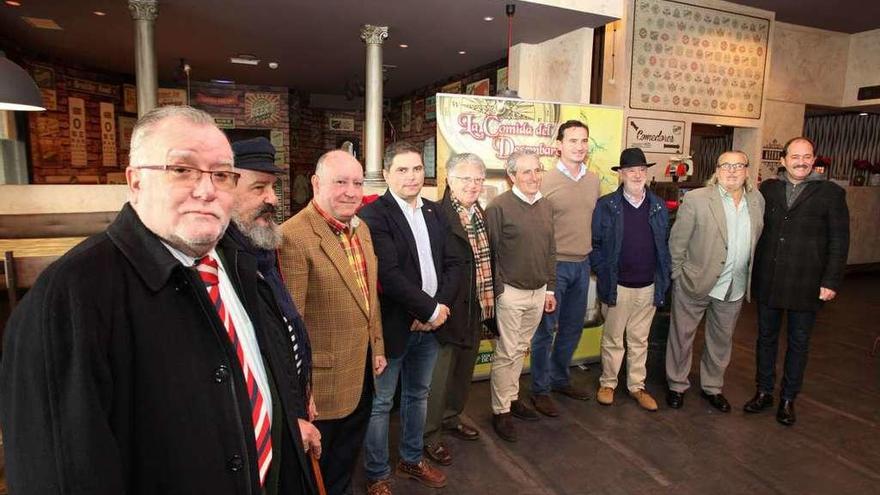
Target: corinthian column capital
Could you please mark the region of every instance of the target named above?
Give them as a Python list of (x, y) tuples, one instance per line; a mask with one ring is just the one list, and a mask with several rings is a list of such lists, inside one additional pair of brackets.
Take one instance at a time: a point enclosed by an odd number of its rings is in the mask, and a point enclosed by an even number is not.
[(388, 26), (363, 25), (361, 29), (361, 39), (368, 44), (382, 44), (388, 37)]
[(140, 20), (155, 21), (158, 15), (158, 0), (128, 0), (128, 6), (133, 20)]

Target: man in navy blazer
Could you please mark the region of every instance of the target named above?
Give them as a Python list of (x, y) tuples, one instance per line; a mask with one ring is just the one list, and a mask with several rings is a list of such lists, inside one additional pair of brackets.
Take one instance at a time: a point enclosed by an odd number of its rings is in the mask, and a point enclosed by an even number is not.
[(365, 463), (369, 494), (387, 494), (391, 492), (388, 447), (389, 418), (398, 379), (402, 382), (400, 459), (396, 469), (398, 475), (416, 480), (427, 486), (438, 488), (446, 485), (445, 474), (422, 459), (423, 435), (431, 379), (439, 348), (435, 333), (441, 331), (450, 313), (450, 306), (457, 292), (463, 266), (461, 257), (453, 252), (455, 244), (446, 242), (451, 231), (438, 204), (419, 197), (424, 181), (424, 167), (419, 149), (408, 143), (398, 142), (389, 147), (384, 157), (383, 172), (389, 190), (376, 201), (363, 208), (358, 214), (369, 226), (379, 264), (380, 302), (387, 363), (386, 371), (375, 378), (375, 392), (365, 444)]

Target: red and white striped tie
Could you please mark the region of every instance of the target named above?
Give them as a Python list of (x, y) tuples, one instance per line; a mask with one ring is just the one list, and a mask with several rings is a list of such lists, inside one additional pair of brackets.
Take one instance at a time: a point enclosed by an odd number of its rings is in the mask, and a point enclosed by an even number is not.
[(206, 256), (197, 261), (196, 267), (202, 280), (205, 284), (209, 297), (226, 329), (228, 336), (234, 347), (242, 369), (245, 379), (252, 412), (252, 420), (257, 449), (258, 466), (261, 486), (264, 485), (266, 475), (272, 460), (271, 429), (268, 408), (243, 351), (243, 349), (230, 314), (225, 307), (220, 295), (217, 261), (209, 256)]

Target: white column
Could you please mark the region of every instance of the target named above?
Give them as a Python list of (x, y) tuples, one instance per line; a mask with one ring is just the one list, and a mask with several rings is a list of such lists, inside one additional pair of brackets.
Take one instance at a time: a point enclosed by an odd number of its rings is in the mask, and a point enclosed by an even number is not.
[(135, 24), (135, 67), (137, 90), (138, 115), (142, 116), (156, 106), (157, 100), (157, 67), (154, 43), (154, 23), (158, 13), (158, 0), (128, 0), (129, 9)]
[(382, 172), (382, 162), (384, 149), (383, 122), (382, 112), (383, 108), (382, 44), (388, 36), (388, 26), (363, 25), (361, 29), (361, 38), (366, 44), (366, 85), (365, 146), (365, 180), (368, 186), (375, 187), (385, 187)]

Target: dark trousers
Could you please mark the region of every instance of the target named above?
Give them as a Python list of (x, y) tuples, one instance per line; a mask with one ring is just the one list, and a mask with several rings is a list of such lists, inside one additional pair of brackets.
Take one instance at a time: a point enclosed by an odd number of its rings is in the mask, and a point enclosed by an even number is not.
[(756, 350), (757, 371), (756, 378), (758, 390), (767, 393), (772, 393), (775, 385), (775, 368), (778, 351), (778, 343), (783, 313), (787, 315), (787, 343), (780, 397), (783, 400), (794, 400), (801, 388), (808, 357), (809, 341), (816, 318), (816, 311), (796, 311), (772, 308), (759, 301), (758, 306), (758, 334)]
[(455, 428), (461, 421), (459, 417), (466, 405), (474, 372), (474, 368), (479, 347), (479, 341), (477, 337), (470, 348), (463, 348), (450, 344), (441, 344), (432, 377), (431, 388), (429, 395), (424, 437), (426, 443), (433, 443), (442, 439), (442, 428)]
[(343, 418), (331, 420), (318, 420), (314, 422), (321, 435), (322, 455), (319, 461), (323, 478), (328, 495), (348, 495), (352, 493), (351, 480), (357, 459), (362, 447), (370, 417), (373, 393), (373, 380), (371, 370), (371, 359), (368, 353), (362, 394), (359, 403), (351, 414)]

